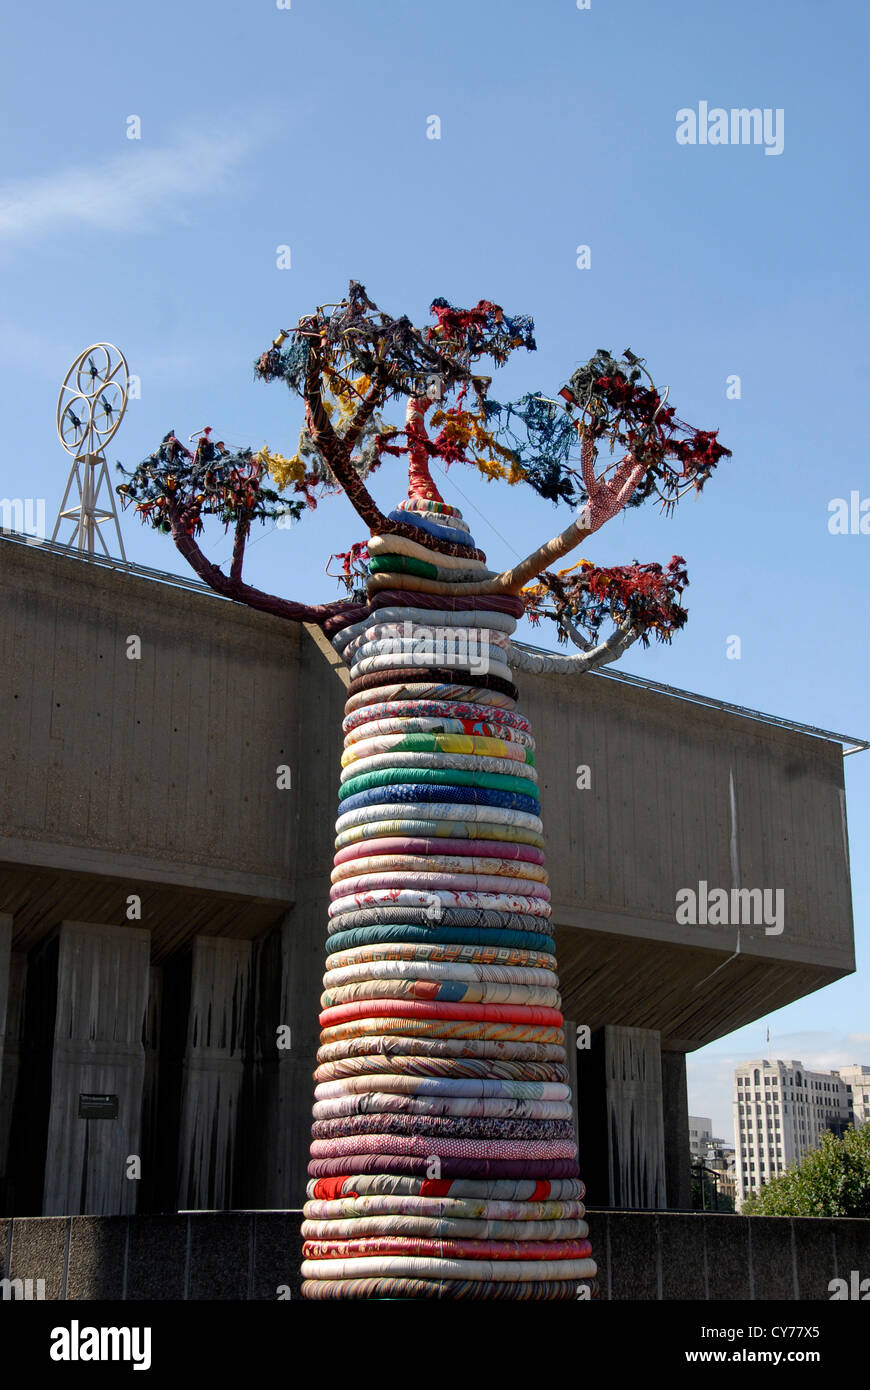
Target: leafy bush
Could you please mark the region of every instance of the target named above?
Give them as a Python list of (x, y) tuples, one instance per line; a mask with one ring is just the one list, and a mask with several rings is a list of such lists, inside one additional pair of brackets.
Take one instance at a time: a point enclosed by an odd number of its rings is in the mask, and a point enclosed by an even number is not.
[(829, 1132), (823, 1135), (819, 1147), (805, 1155), (800, 1162), (745, 1198), (741, 1209), (742, 1214), (773, 1216), (815, 1216), (870, 1217), (870, 1123), (856, 1130), (850, 1125), (841, 1139)]

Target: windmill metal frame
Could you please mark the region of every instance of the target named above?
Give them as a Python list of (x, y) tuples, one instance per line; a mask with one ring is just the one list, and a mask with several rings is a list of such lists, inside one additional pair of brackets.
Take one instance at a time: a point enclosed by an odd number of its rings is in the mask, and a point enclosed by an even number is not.
[[(105, 447), (119, 427), (127, 406), (129, 381), (128, 365), (122, 352), (111, 343), (96, 343), (81, 352), (69, 369), (60, 390), (57, 407), (57, 432), (62, 448), (74, 458), (51, 539), (54, 544), (62, 521), (69, 520), (75, 524), (68, 545), (90, 559), (97, 554), (97, 539), (107, 559), (113, 560), (101, 528), (106, 522), (113, 522), (122, 564), (127, 565), (119, 519), (105, 455)], [(104, 419), (98, 422), (97, 409), (102, 408)], [(74, 505), (69, 505), (71, 494), (79, 499)], [(104, 491), (108, 501), (102, 501)]]

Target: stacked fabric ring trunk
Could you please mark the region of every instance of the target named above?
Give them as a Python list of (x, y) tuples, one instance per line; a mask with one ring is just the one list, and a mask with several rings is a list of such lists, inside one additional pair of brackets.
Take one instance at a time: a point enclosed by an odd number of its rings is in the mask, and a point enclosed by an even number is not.
[[(427, 549), (381, 537), (371, 564), (370, 601), (362, 620), (329, 632), (350, 667), (332, 887), (304, 1236), (303, 1295), (310, 1298), (459, 1298), (562, 1299), (589, 1292), (595, 1275), (578, 1169), (531, 727), (516, 709), (517, 693), (508, 664), (508, 642), (523, 609), (520, 599), (443, 594), (444, 581), (460, 583), (489, 575), (460, 514), (444, 504), (411, 499), (391, 514), (420, 528)], [(431, 549), (440, 540), (468, 549), (468, 558)]]

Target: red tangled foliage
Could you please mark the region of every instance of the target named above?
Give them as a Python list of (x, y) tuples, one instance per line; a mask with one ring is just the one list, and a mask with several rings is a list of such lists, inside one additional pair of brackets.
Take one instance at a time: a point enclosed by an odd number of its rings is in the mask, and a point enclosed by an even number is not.
[(560, 641), (566, 641), (566, 624), (575, 627), (590, 640), (594, 639), (606, 619), (620, 624), (627, 620), (637, 629), (641, 641), (648, 646), (650, 632), (660, 641), (669, 642), (675, 632), (684, 626), (688, 616), (680, 601), (689, 581), (683, 558), (675, 555), (664, 569), (659, 563), (639, 564), (606, 568), (584, 563), (577, 574), (544, 574), (536, 584), (523, 592), (527, 615), (534, 626), (545, 616), (557, 622)]
[(641, 379), (642, 360), (626, 350), (621, 364), (602, 349), (575, 373), (559, 394), (570, 406), (581, 409), (581, 433), (597, 443), (607, 437), (612, 447), (618, 443), (633, 458), (645, 465), (646, 471), (629, 505), (636, 506), (655, 493), (670, 510), (686, 486), (699, 490), (722, 458), (730, 457), (732, 452), (718, 442), (718, 431), (698, 430), (679, 419), (652, 382), (646, 386)]
[(508, 316), (500, 306), (490, 301), (481, 300), (471, 309), (461, 309), (452, 305), (446, 299), (438, 298), (430, 305), (430, 312), (436, 320), (436, 325), (426, 330), (426, 341), (437, 344), (441, 352), (447, 349), (457, 354), (459, 360), (467, 362), (487, 354), (499, 365), (503, 364), (513, 350), (519, 347), (535, 350), (532, 320), (523, 315)]

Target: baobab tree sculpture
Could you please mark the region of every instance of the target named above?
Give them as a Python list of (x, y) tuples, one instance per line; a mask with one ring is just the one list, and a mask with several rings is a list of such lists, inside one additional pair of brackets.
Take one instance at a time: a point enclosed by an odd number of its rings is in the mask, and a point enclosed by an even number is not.
[[(586, 671), (618, 658), (633, 641), (668, 640), (686, 622), (684, 561), (603, 569), (585, 561), (555, 573), (552, 567), (621, 510), (656, 498), (669, 510), (687, 490), (699, 491), (726, 451), (715, 434), (683, 425), (636, 355), (598, 351), (553, 397), (532, 393), (506, 406), (494, 400), (481, 362), (502, 365), (516, 349), (534, 350), (533, 323), (485, 300), (466, 311), (436, 299), (426, 330), (382, 312), (353, 281), (341, 302), (321, 307), (275, 339), (254, 365), (258, 378), (284, 381), (304, 401), (305, 421), (295, 455), (229, 450), (205, 430), (192, 454), (171, 432), (118, 490), (146, 522), (168, 533), (200, 578), (221, 594), (278, 616), (319, 625), (350, 666), (309, 1175), (302, 1291), (311, 1298), (556, 1298), (588, 1296), (595, 1284), (572, 1118), (531, 728), (517, 709), (513, 670)], [(253, 523), (303, 511), (341, 489), (371, 533), (340, 557), (348, 598), (313, 606), (266, 594), (242, 580), (245, 545)], [(436, 460), (445, 468), (461, 463), (577, 510), (572, 523), (509, 570), (490, 571), (459, 511), (444, 501), (430, 469)], [(509, 640), (522, 614), (551, 620), (575, 653), (541, 657)], [(376, 468), (401, 455), (408, 460), (408, 495), (385, 516), (366, 485)], [(235, 530), (228, 574), (207, 559), (196, 539), (209, 515)], [(392, 401), (405, 401), (404, 425), (389, 422), (383, 412)]]

